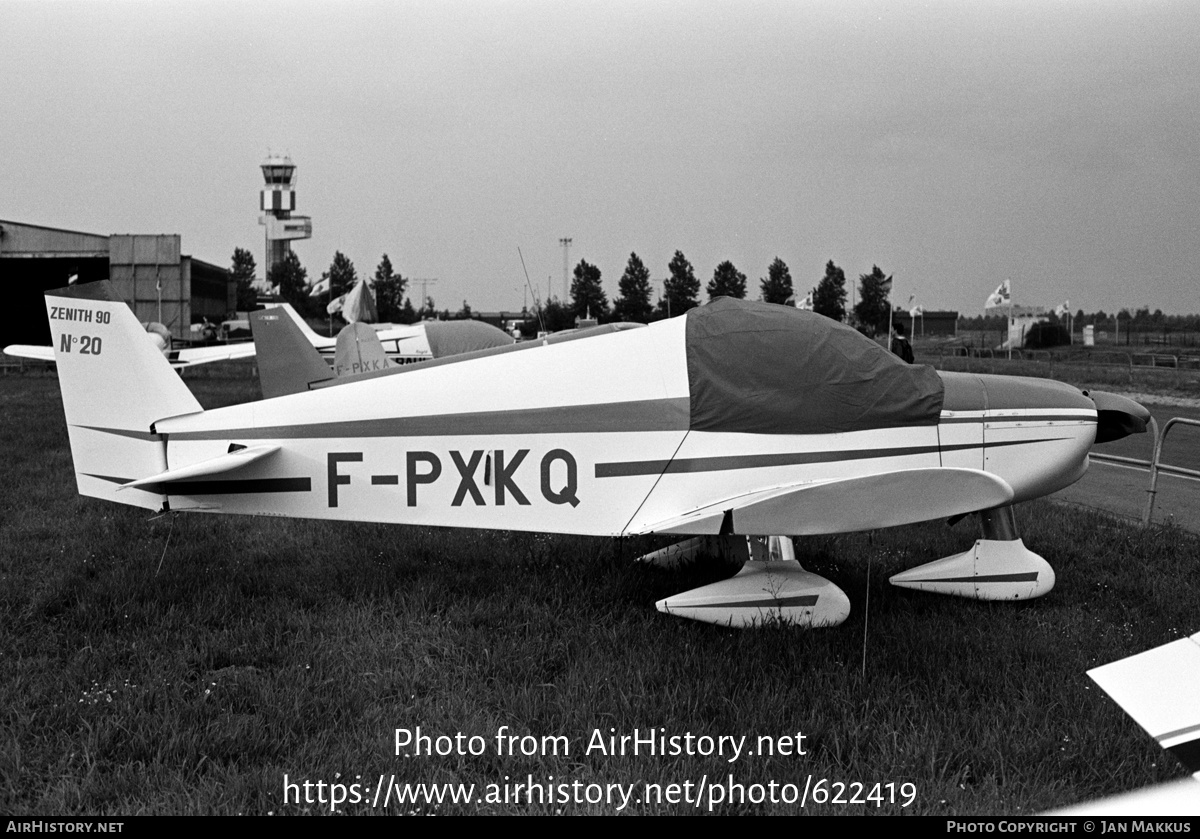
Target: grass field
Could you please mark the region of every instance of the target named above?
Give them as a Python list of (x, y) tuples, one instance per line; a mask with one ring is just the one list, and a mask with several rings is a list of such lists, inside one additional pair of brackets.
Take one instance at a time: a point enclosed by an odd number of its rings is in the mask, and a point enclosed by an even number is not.
[[(888, 574), (968, 547), (976, 535), (970, 520), (796, 541), (802, 563), (840, 584), (852, 601), (851, 619), (837, 629), (806, 632), (775, 627), (739, 633), (657, 614), (654, 600), (708, 581), (702, 572), (667, 572), (635, 566), (631, 559), (662, 541), (616, 541), (533, 534), (202, 516), (164, 517), (76, 496), (56, 379), (51, 374), (0, 377), (3, 443), (10, 462), (0, 497), (0, 709), (0, 811), (12, 814), (283, 814), (331, 811), (329, 806), (284, 801), (284, 779), (365, 784), (369, 798), (378, 781), (475, 784), (480, 799), (491, 783), (638, 784), (625, 813), (690, 813), (692, 804), (645, 801), (642, 784), (714, 783), (805, 785), (860, 782), (884, 800), (865, 804), (721, 803), (715, 813), (1025, 814), (1182, 776), (1186, 773), (1090, 682), (1086, 669), (1200, 630), (1196, 607), (1198, 539), (1174, 528), (1144, 530), (1042, 501), (1017, 508), (1022, 536), (1055, 567), (1059, 584), (1047, 598), (1022, 604), (972, 602), (893, 589)], [(803, 736), (804, 756), (615, 755), (586, 750), (593, 732), (633, 735), (634, 730), (713, 736)], [(339, 813), (614, 813), (610, 803), (526, 802), (342, 804)], [(477, 735), (486, 746), (479, 755), (396, 756), (395, 730), (418, 727), (425, 735)], [(188, 377), (205, 407), (254, 398), (254, 387), (245, 372)], [(504, 726), (514, 735), (560, 736), (558, 754), (498, 755), (494, 735)], [(901, 783), (916, 794), (905, 810)]]

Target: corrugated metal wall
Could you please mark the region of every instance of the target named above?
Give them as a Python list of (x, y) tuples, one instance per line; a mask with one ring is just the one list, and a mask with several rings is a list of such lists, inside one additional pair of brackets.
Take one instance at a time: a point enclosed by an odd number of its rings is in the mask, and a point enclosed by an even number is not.
[(109, 239), (110, 277), (118, 293), (129, 302), (141, 322), (161, 322), (178, 338), (187, 337), (191, 321), (191, 291), (190, 274), (181, 263), (181, 237), (176, 234), (114, 234)]

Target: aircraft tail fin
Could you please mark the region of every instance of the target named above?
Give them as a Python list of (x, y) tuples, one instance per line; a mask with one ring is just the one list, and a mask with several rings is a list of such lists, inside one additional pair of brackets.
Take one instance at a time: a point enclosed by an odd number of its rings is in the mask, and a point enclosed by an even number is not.
[(260, 384), (264, 399), (307, 391), (310, 383), (334, 378), (329, 367), (298, 326), (295, 318), (289, 317), (280, 306), (250, 313), (250, 323), (256, 349)]
[(367, 323), (357, 322), (348, 325), (340, 331), (337, 338), (334, 371), (338, 377), (386, 369), (390, 365), (376, 331)]
[(328, 340), (317, 334), (289, 303), (284, 302), (279, 305), (296, 326), (304, 337), (312, 346), (317, 347), (324, 343), (327, 344)]
[(160, 494), (138, 490), (116, 495), (118, 485), (166, 470), (165, 445), (152, 426), (163, 418), (199, 412), (203, 409), (156, 346), (147, 339), (145, 329), (108, 281), (76, 285), (46, 292), (46, 304), (79, 493), (143, 507), (158, 508), (164, 499)]

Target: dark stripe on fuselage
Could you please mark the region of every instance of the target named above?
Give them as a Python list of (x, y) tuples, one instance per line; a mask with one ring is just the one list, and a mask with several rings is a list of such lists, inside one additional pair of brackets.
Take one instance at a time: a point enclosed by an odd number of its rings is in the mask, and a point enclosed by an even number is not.
[(311, 492), (311, 478), (304, 478), (284, 478), (237, 480), (195, 481), (182, 481), (166, 483), (157, 485), (163, 494), (188, 496), (271, 493)]
[[(143, 491), (155, 494), (178, 495), (216, 495), (262, 493), (310, 492), (312, 479), (305, 477), (243, 480), (199, 481), (181, 481), (147, 484), (134, 488)], [(84, 473), (90, 477), (118, 484), (126, 484), (135, 479)]]
[(589, 405), (376, 419), (204, 431), (183, 431), (168, 434), (170, 441), (213, 440), (355, 438), (397, 437), (486, 436), (501, 435), (673, 431), (687, 430), (689, 418), (689, 398), (684, 398)]
[[(720, 456), (663, 460), (598, 463), (595, 467), (595, 478), (639, 476), (664, 473), (668, 474), (691, 473), (813, 464), (831, 462), (909, 456), (984, 448), (982, 443), (968, 443), (941, 446), (937, 445), (816, 452), (792, 452), (764, 454)], [(1044, 438), (1033, 440), (1009, 441), (987, 444), (987, 448), (991, 448), (1042, 443), (1064, 438)]]

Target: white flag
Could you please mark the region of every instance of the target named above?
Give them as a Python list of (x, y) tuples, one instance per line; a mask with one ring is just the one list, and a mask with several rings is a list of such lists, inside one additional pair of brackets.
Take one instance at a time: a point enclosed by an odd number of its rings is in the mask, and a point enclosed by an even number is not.
[(1006, 279), (989, 297), (985, 303), (985, 309), (1009, 305), (1011, 301), (1011, 295), (1010, 280)]
[(924, 310), (922, 306), (918, 304), (910, 309), (910, 317), (915, 318), (919, 316), (923, 316)]
[(330, 291), (330, 278), (326, 276), (313, 285), (309, 293), (309, 296), (314, 297), (324, 294)]
[(1069, 313), (1069, 300), (1058, 306), (1054, 311), (1055, 315), (1060, 318), (1066, 317)]
[(797, 309), (812, 311), (814, 307), (813, 298), (813, 292), (811, 291), (801, 300), (799, 300), (794, 304)]

